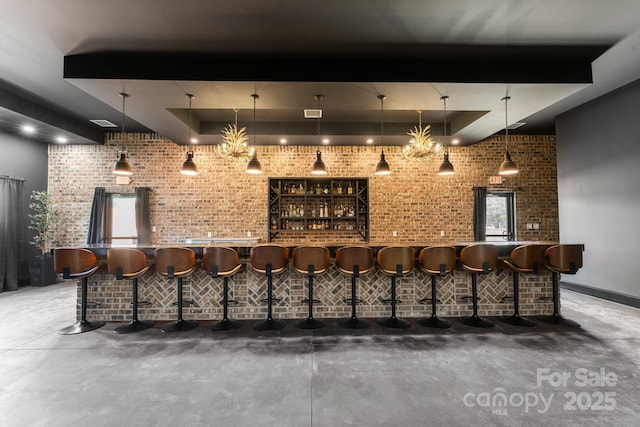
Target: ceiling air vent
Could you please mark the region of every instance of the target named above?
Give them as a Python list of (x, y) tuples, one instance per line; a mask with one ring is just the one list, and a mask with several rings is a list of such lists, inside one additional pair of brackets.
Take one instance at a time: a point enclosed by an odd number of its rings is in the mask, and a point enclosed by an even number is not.
[(510, 130), (513, 130), (525, 125), (527, 123), (521, 122), (515, 122), (508, 126), (509, 131)]
[(91, 120), (89, 121), (101, 127), (108, 128), (113, 128), (118, 127), (117, 125), (107, 120), (101, 119), (97, 119), (95, 120)]
[(304, 117), (308, 119), (317, 119), (322, 118), (322, 110), (320, 109), (305, 109), (304, 112)]

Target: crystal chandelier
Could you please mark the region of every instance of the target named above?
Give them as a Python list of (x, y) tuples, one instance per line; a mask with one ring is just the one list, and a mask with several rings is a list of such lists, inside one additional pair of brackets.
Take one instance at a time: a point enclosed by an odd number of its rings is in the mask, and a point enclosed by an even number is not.
[(413, 137), (413, 140), (402, 149), (401, 154), (404, 159), (415, 161), (419, 161), (427, 159), (441, 152), (442, 146), (433, 140), (430, 133), (430, 125), (422, 126), (421, 120), (422, 110), (417, 110), (419, 114), (419, 126), (414, 127), (411, 131), (407, 132), (408, 135)]
[(253, 155), (254, 147), (249, 147), (247, 142), (246, 127), (238, 128), (237, 119), (238, 109), (234, 109), (235, 113), (235, 123), (229, 125), (222, 130), (223, 136), (222, 141), (216, 148), (216, 153), (222, 157), (232, 161), (241, 161), (245, 162), (250, 160)]

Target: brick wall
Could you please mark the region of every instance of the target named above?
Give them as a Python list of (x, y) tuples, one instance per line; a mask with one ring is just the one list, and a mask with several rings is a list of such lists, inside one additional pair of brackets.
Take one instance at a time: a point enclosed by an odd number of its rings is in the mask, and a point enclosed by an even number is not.
[[(135, 186), (151, 188), (151, 218), (156, 230), (151, 243), (160, 244), (181, 242), (188, 238), (201, 238), (212, 232), (215, 237), (245, 237), (248, 231), (264, 241), (268, 240), (268, 177), (309, 176), (317, 147), (259, 146), (258, 155), (264, 174), (255, 176), (244, 173), (246, 164), (227, 161), (215, 154), (213, 146), (194, 146), (195, 158), (200, 174), (194, 178), (178, 173), (187, 149), (155, 135), (131, 134), (126, 144), (134, 172), (131, 185), (117, 186), (112, 172), (121, 144), (120, 134), (112, 134), (102, 146), (49, 145), (49, 190), (63, 210), (63, 220), (57, 236), (58, 245), (80, 245), (85, 243), (94, 188), (100, 186), (115, 192), (131, 192)], [(450, 147), (450, 158), (457, 173), (451, 177), (436, 176), (441, 157), (421, 162), (409, 162), (400, 157), (400, 147), (383, 147), (393, 174), (381, 178), (373, 174), (379, 157), (380, 147), (321, 147), (330, 177), (369, 177), (371, 241), (432, 242), (473, 241), (472, 213), (473, 201), (472, 187), (489, 186), (488, 177), (496, 174), (504, 152), (504, 136), (496, 136), (469, 147)], [(559, 239), (555, 137), (510, 135), (510, 150), (521, 171), (516, 177), (506, 179), (503, 185), (492, 187), (516, 190), (517, 240), (555, 240)], [(290, 237), (297, 240), (343, 242), (358, 240), (355, 234), (302, 234)], [(540, 223), (540, 230), (526, 230), (526, 223)], [(397, 231), (398, 237), (392, 238), (391, 231)]]

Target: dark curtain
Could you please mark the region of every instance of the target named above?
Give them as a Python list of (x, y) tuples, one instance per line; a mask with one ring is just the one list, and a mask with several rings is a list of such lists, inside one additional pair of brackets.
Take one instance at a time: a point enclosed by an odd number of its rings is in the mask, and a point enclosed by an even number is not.
[(107, 203), (107, 195), (104, 187), (96, 187), (95, 190), (91, 210), (88, 235), (87, 244), (93, 244), (104, 243), (105, 235), (106, 217), (107, 211), (106, 207)]
[(150, 208), (149, 197), (150, 189), (146, 187), (135, 187), (135, 193), (136, 199), (135, 204), (136, 226), (138, 239), (137, 240), (137, 244), (151, 244), (151, 238)]
[(18, 289), (19, 261), (21, 244), (22, 228), (20, 223), (22, 216), (22, 194), (24, 182), (20, 179), (16, 179), (9, 177), (0, 177), (0, 292), (14, 290)]
[(473, 187), (474, 197), (473, 218), (474, 234), (474, 241), (486, 241), (486, 199), (487, 191), (486, 187)]

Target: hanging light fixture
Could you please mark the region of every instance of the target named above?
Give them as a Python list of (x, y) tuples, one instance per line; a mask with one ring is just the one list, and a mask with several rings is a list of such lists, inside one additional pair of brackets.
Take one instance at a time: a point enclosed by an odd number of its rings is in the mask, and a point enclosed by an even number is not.
[(234, 107), (235, 117), (235, 123), (231, 124), (224, 128), (222, 132), (223, 134), (222, 143), (215, 147), (217, 154), (231, 161), (247, 161), (251, 159), (253, 154), (252, 149), (248, 147), (247, 143), (248, 139), (245, 126), (239, 129), (237, 123), (238, 109)]
[[(125, 146), (123, 145), (122, 150), (120, 150), (119, 155), (119, 160), (117, 161), (113, 170), (113, 174), (121, 176), (128, 176), (132, 175), (132, 169), (127, 159), (127, 151)], [(122, 97), (122, 124), (121, 141), (123, 144), (126, 138), (125, 125), (125, 100), (129, 95), (123, 92), (118, 94)]]
[(509, 150), (508, 118), (507, 104), (510, 97), (506, 96), (501, 100), (505, 101), (505, 143), (506, 149), (504, 159), (499, 168), (499, 175), (514, 175), (519, 173), (519, 169), (515, 163), (511, 158)]
[[(316, 160), (313, 165), (311, 173), (314, 175), (326, 175), (327, 173), (326, 167), (323, 161), (321, 156), (321, 152), (318, 148), (316, 152)], [(321, 114), (318, 114), (317, 123), (317, 144), (319, 148), (320, 145), (320, 120)], [(321, 95), (314, 95), (317, 102), (317, 108), (320, 113), (320, 100), (324, 97)]]
[[(385, 158), (383, 148), (381, 151), (380, 159), (376, 167), (375, 175), (389, 175), (391, 172), (389, 165)], [(385, 95), (378, 95), (378, 99), (380, 99), (381, 105), (381, 146), (383, 146), (384, 138), (384, 109), (383, 104), (386, 97)]]
[[(447, 176), (454, 175), (455, 171), (453, 166), (449, 159), (449, 154), (448, 145), (446, 145), (444, 155), (443, 161), (439, 167), (438, 175), (443, 176)], [(444, 126), (444, 130), (443, 134), (446, 138), (447, 130), (446, 102), (448, 98), (446, 95), (439, 98), (443, 100)]]
[(417, 161), (425, 160), (441, 152), (442, 146), (434, 141), (430, 133), (430, 124), (423, 127), (421, 122), (422, 110), (417, 110), (419, 117), (419, 125), (407, 133), (412, 139), (410, 143), (403, 147), (401, 153), (402, 157), (408, 160)]
[(248, 162), (246, 172), (250, 174), (261, 174), (262, 170), (261, 165), (257, 158), (256, 137), (256, 101), (259, 96), (255, 93), (251, 95), (253, 98), (253, 145), (252, 150), (253, 152), (251, 160)]
[[(187, 150), (187, 159), (182, 165), (180, 172), (181, 174), (186, 175), (193, 176), (198, 175), (197, 167), (193, 161), (194, 154), (193, 150)], [(190, 144), (192, 140), (191, 136), (192, 124), (192, 100), (196, 97), (191, 94), (186, 94), (189, 100), (189, 134), (188, 143)]]

